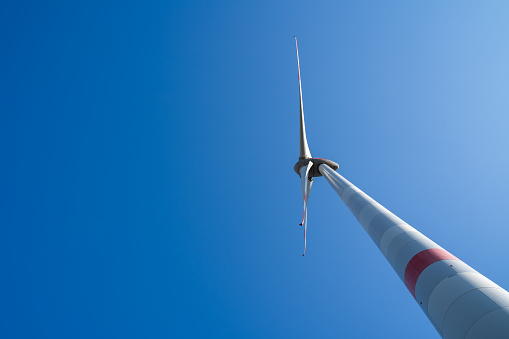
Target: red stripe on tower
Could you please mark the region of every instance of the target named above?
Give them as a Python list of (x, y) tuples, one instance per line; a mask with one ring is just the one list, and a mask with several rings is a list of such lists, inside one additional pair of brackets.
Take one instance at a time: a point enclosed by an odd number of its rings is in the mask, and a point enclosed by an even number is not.
[(415, 289), (417, 281), (422, 272), (429, 266), (434, 263), (439, 261), (446, 260), (459, 260), (455, 256), (443, 249), (438, 249), (430, 249), (424, 250), (418, 253), (411, 259), (407, 265), (405, 270), (404, 277), (405, 284), (408, 289), (415, 299)]

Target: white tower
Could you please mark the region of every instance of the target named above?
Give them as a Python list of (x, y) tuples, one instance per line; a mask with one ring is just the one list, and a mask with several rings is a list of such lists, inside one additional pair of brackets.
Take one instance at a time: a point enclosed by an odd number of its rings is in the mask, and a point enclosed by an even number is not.
[[(306, 242), (307, 218), (307, 205), (313, 177), (323, 176), (337, 193), (381, 251), (441, 336), (447, 339), (509, 339), (509, 293), (435, 243), (392, 213), (336, 172), (339, 166), (330, 160), (311, 157), (305, 132), (300, 72), (299, 66), (300, 128), (300, 157), (293, 169), (301, 176), (304, 205), (303, 222)], [(299, 62), (297, 39), (296, 43), (298, 66)]]

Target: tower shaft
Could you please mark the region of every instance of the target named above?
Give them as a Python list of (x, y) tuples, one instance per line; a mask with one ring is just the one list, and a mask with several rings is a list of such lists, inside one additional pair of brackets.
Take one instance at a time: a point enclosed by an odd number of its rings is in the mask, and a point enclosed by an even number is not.
[(325, 164), (320, 164), (318, 170), (337, 193), (381, 251), (441, 336), (447, 339), (482, 339), (509, 338), (509, 293), (479, 273), (396, 216)]

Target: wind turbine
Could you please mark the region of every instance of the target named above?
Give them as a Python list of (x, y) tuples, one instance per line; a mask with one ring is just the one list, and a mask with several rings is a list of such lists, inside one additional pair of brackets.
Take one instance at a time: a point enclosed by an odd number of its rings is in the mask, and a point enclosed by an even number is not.
[(306, 136), (304, 118), (297, 38), (295, 37), (299, 78), (300, 118), (300, 153), (299, 160), (294, 167), (295, 172), (300, 175), (301, 179), (304, 209), (303, 216), (304, 234), (304, 254), (306, 246), (307, 216), (307, 205), (313, 178), (323, 176), (336, 192), (378, 247), (400, 278), (440, 335), (446, 339), (509, 339), (509, 293), (441, 247), (392, 213), (336, 172), (339, 167), (335, 162), (325, 159), (311, 157)]

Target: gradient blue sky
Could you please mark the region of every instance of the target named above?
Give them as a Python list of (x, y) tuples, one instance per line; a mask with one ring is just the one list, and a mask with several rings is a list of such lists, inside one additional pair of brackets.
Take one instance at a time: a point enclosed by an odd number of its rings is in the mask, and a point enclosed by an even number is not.
[(386, 260), (323, 178), (316, 179), (310, 199), (307, 257), (302, 257), (301, 194), (299, 178), (292, 170), (298, 156), (298, 87), (293, 35), (298, 35), (309, 143), (314, 156), (331, 158), (340, 164), (340, 173), (396, 214), (503, 287), (509, 288), (508, 250), (509, 160), (509, 3), (505, 1), (254, 1), (144, 1), (31, 2), (6, 0), (0, 10), (1, 47), (0, 60), (0, 192), (0, 253), (1, 285), (0, 332), (4, 338), (433, 338), (439, 337)]

